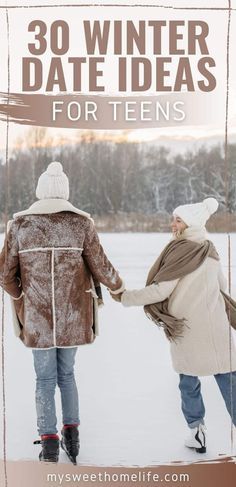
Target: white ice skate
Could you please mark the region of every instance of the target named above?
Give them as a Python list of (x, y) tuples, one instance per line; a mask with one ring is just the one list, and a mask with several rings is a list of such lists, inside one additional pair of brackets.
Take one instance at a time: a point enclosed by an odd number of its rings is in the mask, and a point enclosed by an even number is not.
[(189, 434), (185, 441), (185, 445), (189, 448), (193, 448), (199, 453), (206, 453), (206, 428), (204, 425), (200, 424), (199, 426), (194, 428), (190, 429)]

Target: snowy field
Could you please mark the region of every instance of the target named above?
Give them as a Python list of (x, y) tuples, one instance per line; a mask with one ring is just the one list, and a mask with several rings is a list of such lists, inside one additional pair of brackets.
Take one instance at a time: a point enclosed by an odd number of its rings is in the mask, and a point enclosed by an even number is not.
[[(113, 302), (104, 287), (105, 306), (99, 311), (100, 319), (100, 335), (92, 345), (82, 346), (78, 349), (76, 367), (76, 377), (79, 388), (81, 425), (80, 429), (81, 443), (80, 463), (86, 465), (151, 465), (176, 461), (196, 461), (216, 457), (221, 454), (230, 453), (230, 420), (213, 377), (202, 378), (202, 390), (205, 401), (208, 442), (208, 451), (206, 455), (201, 455), (187, 449), (183, 445), (187, 430), (180, 406), (180, 399), (178, 387), (178, 375), (173, 371), (169, 353), (169, 345), (162, 332), (150, 321), (146, 318), (141, 307), (125, 309), (120, 304)], [(13, 334), (8, 297), (6, 297), (5, 340), (6, 396), (7, 424), (7, 459), (37, 459), (41, 447), (32, 445), (37, 438), (36, 417), (34, 401), (34, 374), (31, 350), (26, 348)], [(167, 234), (101, 234), (101, 241), (110, 259), (125, 280), (127, 289), (143, 286), (148, 269), (171, 236)], [(211, 236), (221, 256), (226, 274), (227, 268), (227, 235), (215, 235)], [(236, 233), (232, 238), (232, 268), (233, 286), (236, 290), (236, 275), (234, 271), (236, 264)], [(58, 429), (61, 429), (60, 398), (57, 390)], [(68, 462), (63, 451), (60, 457), (61, 462)]]

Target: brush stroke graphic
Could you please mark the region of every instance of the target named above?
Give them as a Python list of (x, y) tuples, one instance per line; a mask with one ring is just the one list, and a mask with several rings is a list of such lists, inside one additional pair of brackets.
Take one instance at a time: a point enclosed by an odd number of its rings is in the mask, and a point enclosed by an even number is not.
[[(132, 129), (194, 125), (205, 125), (214, 124), (222, 120), (222, 114), (225, 110), (223, 97), (216, 106), (214, 94), (189, 93), (171, 93), (167, 95), (151, 96), (114, 96), (71, 94), (50, 95), (40, 94), (10, 93), (0, 93), (0, 120), (12, 122), (19, 124), (52, 127), (107, 130), (126, 129)], [(88, 109), (94, 111), (94, 115), (88, 113)]]
[[(228, 487), (235, 487), (236, 466), (232, 457), (223, 457), (210, 462), (200, 462), (187, 464), (183, 462), (173, 464), (139, 467), (104, 467), (81, 465), (76, 468), (69, 464), (46, 465), (39, 462), (25, 461), (18, 462), (10, 461), (7, 462), (8, 471), (9, 487), (15, 486), (15, 479), (18, 478), (18, 484), (27, 487), (34, 485), (34, 487), (73, 486), (78, 485), (90, 487), (98, 484), (117, 485), (123, 485), (130, 487), (136, 485), (154, 486), (160, 484), (164, 487), (173, 485), (180, 487), (184, 485), (194, 487), (204, 486), (211, 487), (221, 487), (224, 485)], [(183, 481), (182, 475), (187, 475), (188, 481)], [(110, 475), (111, 481), (109, 482), (109, 477)]]

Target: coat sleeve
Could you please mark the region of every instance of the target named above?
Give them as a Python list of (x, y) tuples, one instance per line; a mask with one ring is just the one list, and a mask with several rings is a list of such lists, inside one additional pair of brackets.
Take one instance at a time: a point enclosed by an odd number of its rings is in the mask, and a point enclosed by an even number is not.
[(21, 297), (22, 293), (20, 274), (19, 257), (18, 252), (17, 227), (15, 222), (13, 222), (7, 234), (5, 239), (4, 246), (0, 254), (0, 284), (4, 289), (4, 290), (10, 294), (13, 299), (18, 299)]
[(220, 288), (221, 289), (219, 290), (226, 291), (227, 287), (227, 280), (223, 272), (221, 264), (219, 264), (218, 279), (219, 284)]
[(168, 281), (161, 282), (158, 284), (152, 284), (143, 288), (139, 290), (128, 290), (123, 292), (121, 299), (122, 304), (127, 307), (130, 306), (142, 306), (159, 302), (163, 301), (169, 297), (178, 283), (179, 279)]
[(93, 277), (96, 282), (100, 282), (106, 286), (111, 290), (117, 292), (122, 292), (124, 288), (123, 282), (118, 273), (111, 263), (108, 259), (99, 240), (99, 238), (93, 223), (92, 221), (89, 221), (89, 225), (86, 231), (85, 235), (83, 253), (83, 257), (87, 264)]

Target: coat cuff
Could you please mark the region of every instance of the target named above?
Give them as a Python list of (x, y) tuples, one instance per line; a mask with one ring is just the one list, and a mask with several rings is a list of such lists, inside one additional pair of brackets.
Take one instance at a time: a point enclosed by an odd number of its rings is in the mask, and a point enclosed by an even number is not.
[(108, 288), (109, 292), (112, 294), (116, 295), (124, 292), (125, 288), (125, 284), (123, 280), (121, 286), (117, 289), (116, 290), (112, 290)]
[(134, 302), (133, 291), (131, 290), (125, 290), (122, 295), (121, 298), (121, 302), (124, 307), (134, 306), (139, 304)]
[(24, 292), (22, 291), (19, 297), (15, 297), (11, 296), (14, 301), (16, 301), (22, 298), (24, 294)]
[(23, 292), (21, 285), (21, 283), (17, 278), (17, 284), (16, 281), (10, 282), (1, 282), (1, 285), (5, 291), (6, 292), (15, 300), (22, 298)]

